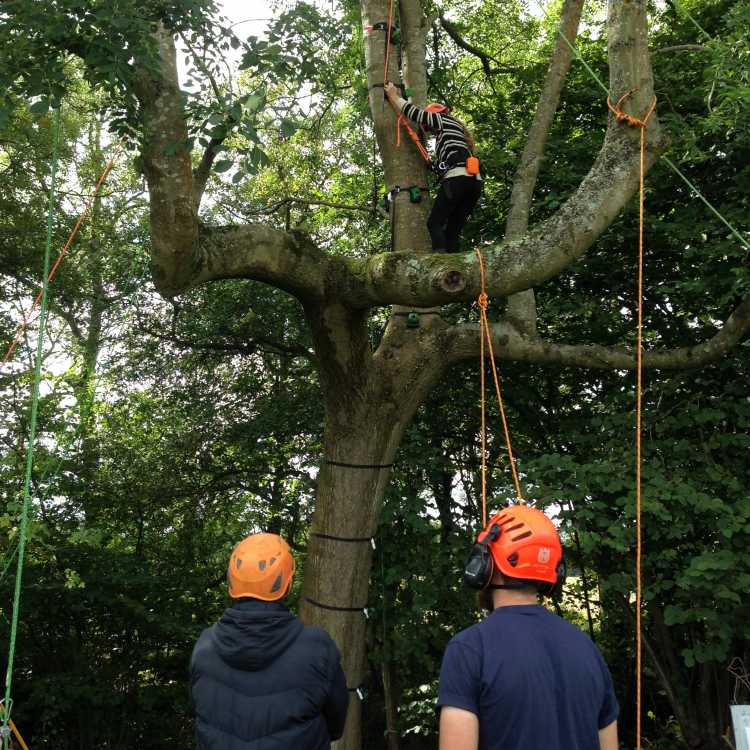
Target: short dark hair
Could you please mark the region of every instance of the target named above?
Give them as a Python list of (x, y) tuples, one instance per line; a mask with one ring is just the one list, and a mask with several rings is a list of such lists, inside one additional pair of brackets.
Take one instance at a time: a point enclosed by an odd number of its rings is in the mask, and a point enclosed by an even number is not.
[(549, 585), (547, 582), (510, 577), (496, 570), (496, 574), (502, 578), (504, 584), (512, 586), (518, 590), (529, 593), (541, 594), (542, 590)]

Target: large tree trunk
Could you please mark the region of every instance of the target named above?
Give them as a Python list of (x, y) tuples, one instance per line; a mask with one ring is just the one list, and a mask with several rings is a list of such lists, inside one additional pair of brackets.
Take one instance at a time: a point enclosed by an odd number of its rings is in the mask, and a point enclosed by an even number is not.
[(371, 352), (364, 313), (349, 311), (337, 304), (323, 308), (308, 308), (307, 313), (321, 363), (321, 378), (326, 414), (324, 447), (306, 563), (301, 614), (305, 621), (325, 628), (338, 644), (351, 695), (345, 735), (337, 746), (351, 750), (361, 746), (361, 705), (355, 690), (363, 684), (366, 661), (366, 614), (372, 551), (369, 540), (374, 537), (383, 496), (390, 478), (390, 468), (404, 432), (417, 408), (443, 372), (439, 347), (443, 325), (427, 323), (415, 332), (407, 327), (403, 317), (393, 316), (377, 352)]

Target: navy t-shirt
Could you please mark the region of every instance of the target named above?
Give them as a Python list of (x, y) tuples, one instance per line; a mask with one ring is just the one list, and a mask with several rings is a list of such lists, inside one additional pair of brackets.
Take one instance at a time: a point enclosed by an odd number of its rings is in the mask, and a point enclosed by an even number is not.
[(479, 717), (481, 750), (600, 750), (598, 732), (612, 723), (618, 716), (619, 708), (614, 692), (611, 676), (602, 656), (589, 637), (574, 626), (538, 605), (500, 606), (482, 622), (461, 632), (451, 640), (444, 655), (440, 677), (438, 706), (452, 706), (470, 711)]

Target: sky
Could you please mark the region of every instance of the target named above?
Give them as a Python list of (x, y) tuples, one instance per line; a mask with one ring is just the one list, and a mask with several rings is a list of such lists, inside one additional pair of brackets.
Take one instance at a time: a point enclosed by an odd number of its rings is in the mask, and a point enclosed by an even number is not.
[(235, 28), (235, 32), (242, 38), (253, 35), (258, 36), (262, 35), (268, 20), (273, 16), (269, 0), (223, 0), (218, 3), (222, 8), (222, 14), (228, 18), (232, 24), (241, 24)]

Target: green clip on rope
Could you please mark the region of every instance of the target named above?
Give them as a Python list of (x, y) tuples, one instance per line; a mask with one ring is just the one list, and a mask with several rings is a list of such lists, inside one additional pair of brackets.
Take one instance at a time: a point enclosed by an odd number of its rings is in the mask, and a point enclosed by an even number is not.
[(18, 557), (8, 653), (8, 664), (6, 674), (4, 708), (2, 720), (3, 749), (8, 750), (9, 744), (9, 723), (12, 705), (12, 680), (19, 614), (22, 578), (30, 501), (30, 489), (38, 415), (38, 408), (47, 306), (48, 280), (49, 273), (53, 230), (53, 218), (58, 160), (58, 152), (61, 127), (61, 112), (59, 107), (55, 110), (53, 130), (53, 150), (50, 182), (42, 293), (40, 309), (31, 409), (31, 421), (28, 441), (22, 512), (19, 527)]

